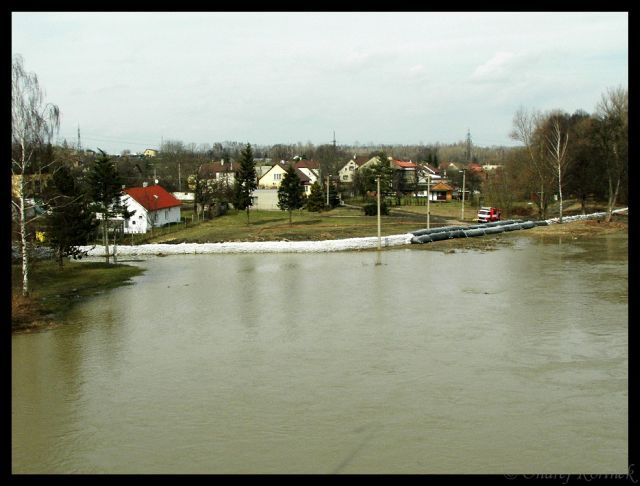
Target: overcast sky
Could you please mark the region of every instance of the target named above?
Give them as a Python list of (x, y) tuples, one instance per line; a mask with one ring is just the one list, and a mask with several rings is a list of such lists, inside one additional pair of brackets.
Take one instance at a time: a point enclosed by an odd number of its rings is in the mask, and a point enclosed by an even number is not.
[(78, 126), (83, 147), (118, 153), (126, 149), (136, 152), (158, 147), (163, 139), (197, 144), (230, 141), (257, 144), (298, 143), (330, 144), (334, 133), (338, 144), (382, 144), (453, 143), (464, 140), (469, 129), (474, 145), (514, 145), (508, 136), (517, 108), (593, 111), (603, 92), (612, 87), (628, 87), (628, 16), (626, 12), (505, 13), (385, 12), (254, 12), (137, 13), (12, 12), (12, 53), (22, 55), (26, 69), (37, 74), (48, 101), (59, 105), (62, 115), (60, 138), (76, 144)]

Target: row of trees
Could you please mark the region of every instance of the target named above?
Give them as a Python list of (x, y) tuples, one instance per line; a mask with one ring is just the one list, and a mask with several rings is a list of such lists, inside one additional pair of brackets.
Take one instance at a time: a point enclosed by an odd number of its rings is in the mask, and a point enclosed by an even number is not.
[(519, 153), (515, 153), (508, 165), (514, 174), (511, 179), (514, 186), (519, 180), (521, 187), (528, 189), (529, 194), (533, 194), (541, 217), (545, 218), (552, 194), (558, 196), (560, 221), (563, 215), (563, 204), (566, 193), (578, 196), (584, 206), (588, 195), (607, 199), (607, 220), (610, 220), (612, 212), (620, 197), (627, 198), (628, 154), (628, 90), (620, 87), (609, 89), (603, 94), (594, 114), (578, 111), (572, 115), (558, 110), (543, 113), (538, 111), (521, 108), (515, 113), (511, 137), (524, 144)]

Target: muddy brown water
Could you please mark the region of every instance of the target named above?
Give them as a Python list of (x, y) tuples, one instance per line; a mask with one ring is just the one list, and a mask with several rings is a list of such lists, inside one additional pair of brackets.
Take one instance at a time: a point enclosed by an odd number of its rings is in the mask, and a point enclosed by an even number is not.
[(77, 305), (60, 328), (40, 333), (12, 336), (12, 469), (14, 473), (535, 473), (626, 473), (628, 469), (628, 339), (628, 239), (623, 233), (584, 239), (512, 237), (512, 245), (493, 251), (457, 251), (452, 254), (405, 249), (384, 251), (377, 266), (375, 252), (304, 254), (184, 255), (134, 261), (148, 270), (130, 286), (112, 290)]

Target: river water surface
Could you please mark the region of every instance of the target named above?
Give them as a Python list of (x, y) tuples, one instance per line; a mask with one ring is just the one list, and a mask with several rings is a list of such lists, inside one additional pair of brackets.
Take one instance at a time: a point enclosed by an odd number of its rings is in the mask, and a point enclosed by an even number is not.
[(12, 464), (14, 473), (550, 473), (626, 473), (628, 467), (627, 236), (619, 234), (581, 240), (540, 240), (512, 236), (513, 245), (490, 252), (472, 251), (452, 253), (403, 249), (384, 251), (378, 266), (375, 252), (297, 254), (187, 255), (149, 258), (136, 264), (148, 269), (129, 286), (112, 290), (76, 305), (59, 329), (12, 337)]

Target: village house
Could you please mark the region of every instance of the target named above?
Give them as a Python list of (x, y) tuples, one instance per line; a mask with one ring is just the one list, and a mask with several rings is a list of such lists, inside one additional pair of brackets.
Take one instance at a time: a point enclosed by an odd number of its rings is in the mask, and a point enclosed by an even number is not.
[(235, 171), (239, 168), (239, 164), (229, 161), (220, 160), (220, 161), (203, 164), (198, 168), (198, 174), (201, 179), (208, 180), (214, 180), (228, 183), (229, 185), (233, 185), (235, 178)]
[(304, 188), (304, 192), (306, 195), (310, 194), (311, 187), (319, 178), (319, 164), (316, 162), (303, 160), (298, 162), (284, 161), (272, 165), (270, 169), (263, 174), (259, 179), (258, 184), (258, 189), (263, 189), (278, 190), (288, 168), (293, 165), (296, 174), (299, 178)]
[(174, 196), (159, 185), (149, 185), (151, 186), (139, 187), (125, 188), (121, 197), (121, 201), (125, 206), (129, 212), (135, 211), (133, 215), (129, 219), (123, 220), (124, 234), (139, 233), (145, 233), (152, 227), (161, 227), (171, 223), (177, 223), (181, 221), (181, 201)]
[(355, 172), (363, 165), (371, 159), (368, 157), (362, 156), (358, 156), (354, 154), (353, 158), (348, 161), (338, 172), (340, 182), (347, 183), (352, 183), (354, 179)]

